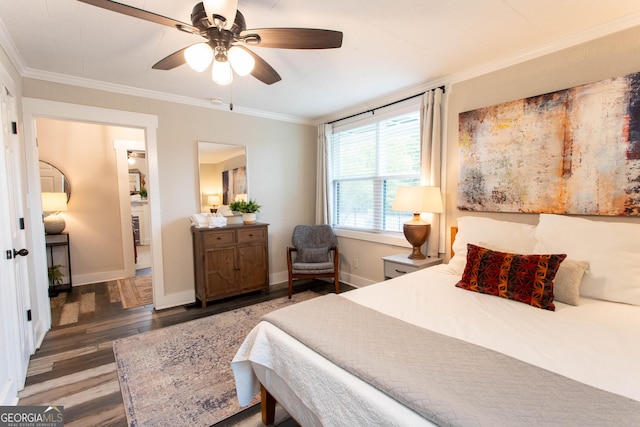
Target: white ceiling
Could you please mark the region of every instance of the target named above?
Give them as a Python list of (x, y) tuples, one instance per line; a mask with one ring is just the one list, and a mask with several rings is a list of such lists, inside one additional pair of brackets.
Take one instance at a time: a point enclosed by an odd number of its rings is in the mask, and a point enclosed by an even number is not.
[[(169, 71), (152, 70), (151, 66), (162, 58), (201, 39), (174, 29), (105, 10), (73, 0), (0, 0), (0, 41), (24, 77), (35, 78), (220, 108), (233, 101), (234, 111), (259, 114), (264, 113), (287, 120), (310, 122), (353, 110), (398, 95), (440, 84), (462, 74), (477, 73), (622, 29), (640, 24), (640, 0), (239, 0), (248, 28), (275, 27), (302, 27), (338, 30), (344, 33), (343, 48), (305, 51), (261, 48), (252, 48), (279, 72), (283, 80), (269, 87), (252, 77), (237, 77), (231, 86), (218, 86), (211, 81), (209, 70), (198, 74), (185, 65)], [(188, 23), (194, 0), (119, 0), (123, 3)], [(209, 100), (220, 98), (224, 104), (215, 106)]]

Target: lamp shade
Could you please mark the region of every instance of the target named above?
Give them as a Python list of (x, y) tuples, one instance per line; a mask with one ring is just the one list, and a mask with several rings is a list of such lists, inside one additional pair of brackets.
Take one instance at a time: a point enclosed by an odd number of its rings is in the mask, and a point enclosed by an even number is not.
[(220, 205), (221, 201), (220, 196), (218, 195), (209, 195), (207, 199), (207, 204), (212, 206), (216, 206)]
[(399, 187), (391, 207), (392, 211), (399, 211), (416, 213), (417, 212), (439, 213), (443, 212), (443, 206), (441, 193), (439, 187), (427, 186), (415, 186), (411, 187)]
[(201, 72), (207, 68), (212, 61), (214, 56), (213, 51), (210, 46), (206, 43), (197, 43), (187, 48), (184, 52), (184, 56), (187, 63), (192, 69), (198, 72)]
[(232, 46), (228, 52), (228, 59), (233, 69), (237, 74), (241, 76), (245, 76), (249, 74), (253, 69), (255, 65), (255, 60), (252, 55), (242, 48), (238, 46)]
[(67, 194), (63, 192), (41, 192), (42, 208), (44, 212), (56, 212), (67, 211)]
[(212, 68), (212, 80), (216, 83), (220, 85), (226, 85), (230, 84), (233, 80), (233, 76), (231, 66), (228, 60), (220, 61), (214, 58)]

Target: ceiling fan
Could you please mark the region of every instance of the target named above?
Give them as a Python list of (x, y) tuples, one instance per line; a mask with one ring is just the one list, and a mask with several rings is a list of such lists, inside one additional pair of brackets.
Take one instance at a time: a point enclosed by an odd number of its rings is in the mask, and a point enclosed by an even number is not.
[(78, 0), (84, 3), (152, 22), (176, 28), (181, 31), (198, 35), (206, 39), (206, 42), (197, 43), (175, 52), (156, 63), (152, 68), (160, 70), (169, 70), (186, 63), (196, 71), (204, 71), (212, 62), (212, 78), (214, 82), (223, 85), (231, 83), (233, 79), (233, 71), (242, 76), (249, 74), (266, 84), (270, 85), (281, 80), (280, 76), (266, 61), (245, 46), (292, 49), (320, 49), (339, 48), (342, 44), (343, 33), (338, 31), (306, 28), (264, 28), (247, 30), (244, 17), (237, 7), (238, 0), (204, 0), (193, 7), (191, 17), (192, 25), (141, 9), (110, 0)]

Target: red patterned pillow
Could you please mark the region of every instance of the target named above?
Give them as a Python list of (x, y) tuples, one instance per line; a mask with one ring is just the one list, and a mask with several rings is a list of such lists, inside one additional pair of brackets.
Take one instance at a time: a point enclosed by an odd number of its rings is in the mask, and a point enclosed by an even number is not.
[(495, 251), (468, 243), (467, 261), (462, 278), (455, 286), (460, 288), (510, 299), (540, 308), (554, 311), (553, 280), (562, 261), (566, 258), (566, 254), (549, 254), (521, 255)]

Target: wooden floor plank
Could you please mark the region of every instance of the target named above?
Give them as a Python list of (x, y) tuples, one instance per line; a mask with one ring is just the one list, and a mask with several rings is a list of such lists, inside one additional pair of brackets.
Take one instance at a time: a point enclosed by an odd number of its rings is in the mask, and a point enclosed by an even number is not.
[[(65, 426), (91, 426), (118, 427), (127, 425), (112, 347), (114, 340), (212, 315), (287, 295), (287, 284), (274, 285), (269, 292), (257, 292), (208, 304), (204, 309), (197, 304), (156, 311), (150, 306), (123, 310), (120, 301), (112, 301), (110, 290), (116, 281), (104, 283), (82, 286), (51, 299), (53, 328), (46, 335), (40, 347), (31, 358), (25, 388), (20, 392), (18, 405), (63, 405), (65, 409)], [(300, 292), (310, 289), (320, 293), (332, 292), (332, 284), (319, 281), (301, 281), (294, 286), (294, 292)], [(344, 290), (353, 288), (344, 285)]]
[(41, 393), (70, 384), (82, 381), (94, 377), (112, 373), (117, 371), (115, 362), (104, 364), (91, 369), (84, 369), (81, 371), (64, 376), (61, 376), (33, 384), (25, 387), (19, 394), (19, 398), (21, 399)]

